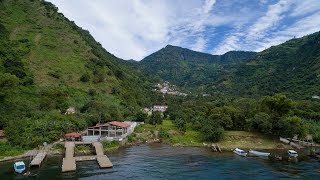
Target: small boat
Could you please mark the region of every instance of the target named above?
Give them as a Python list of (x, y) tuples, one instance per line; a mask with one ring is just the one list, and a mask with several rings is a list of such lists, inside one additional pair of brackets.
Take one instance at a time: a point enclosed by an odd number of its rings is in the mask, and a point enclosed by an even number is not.
[(248, 153), (243, 150), (236, 148), (236, 150), (235, 148), (233, 152), (238, 155), (241, 156), (246, 156), (247, 154)]
[(249, 150), (249, 155), (256, 156), (260, 156), (267, 157), (271, 154), (267, 152), (262, 152), (253, 150)]
[(14, 168), (15, 172), (19, 173), (23, 173), (21, 172), (25, 171), (25, 163), (23, 161), (19, 161), (14, 163)]
[(28, 177), (32, 177), (37, 175), (38, 174), (32, 173), (29, 171), (23, 174), (23, 175)]
[(292, 150), (288, 150), (288, 155), (292, 157), (297, 157), (298, 155), (298, 153), (296, 151)]

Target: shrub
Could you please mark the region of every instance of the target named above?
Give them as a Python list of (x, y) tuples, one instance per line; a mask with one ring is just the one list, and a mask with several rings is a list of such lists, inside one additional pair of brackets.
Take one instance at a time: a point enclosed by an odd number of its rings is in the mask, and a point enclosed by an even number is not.
[(160, 128), (159, 132), (159, 136), (160, 138), (165, 139), (169, 138), (170, 136), (167, 130), (166, 130), (162, 128)]
[(80, 81), (83, 82), (88, 82), (90, 79), (90, 75), (87, 73), (83, 74), (80, 78)]

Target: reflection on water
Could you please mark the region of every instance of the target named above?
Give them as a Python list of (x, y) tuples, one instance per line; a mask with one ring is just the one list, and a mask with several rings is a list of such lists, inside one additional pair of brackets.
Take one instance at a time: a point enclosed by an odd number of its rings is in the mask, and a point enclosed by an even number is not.
[[(120, 149), (119, 151), (107, 154), (115, 167), (108, 169), (100, 169), (96, 161), (77, 162), (77, 172), (61, 174), (61, 170), (62, 156), (47, 158), (40, 169), (32, 169), (32, 172), (39, 174), (31, 179), (126, 179), (211, 179), (242, 179), (246, 178), (263, 179), (293, 178), (304, 179), (319, 179), (320, 171), (320, 164), (317, 160), (306, 158), (301, 159), (298, 163), (292, 163), (284, 161), (280, 162), (272, 162), (266, 159), (252, 158), (245, 158), (234, 155), (231, 153), (223, 153), (221, 154), (213, 153), (209, 150), (204, 148), (184, 147), (173, 147), (161, 144), (154, 144), (150, 145), (143, 145)], [(21, 175), (14, 174), (12, 166), (13, 162), (0, 163), (0, 179), (22, 179), (25, 178)]]

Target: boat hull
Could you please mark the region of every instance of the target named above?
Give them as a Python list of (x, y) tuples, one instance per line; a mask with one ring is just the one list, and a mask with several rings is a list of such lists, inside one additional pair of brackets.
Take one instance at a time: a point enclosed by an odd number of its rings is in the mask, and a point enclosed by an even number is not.
[(22, 162), (18, 162), (14, 163), (13, 168), (14, 166), (14, 171), (17, 173), (23, 173), (25, 170), (25, 166), (24, 162), (20, 161)]
[(245, 157), (246, 155), (247, 157), (247, 153), (242, 150), (238, 149), (235, 149), (233, 152), (238, 155), (241, 156)]
[(250, 157), (251, 156), (256, 156), (267, 157), (271, 154), (270, 153), (264, 152), (262, 152), (251, 150), (249, 152)]

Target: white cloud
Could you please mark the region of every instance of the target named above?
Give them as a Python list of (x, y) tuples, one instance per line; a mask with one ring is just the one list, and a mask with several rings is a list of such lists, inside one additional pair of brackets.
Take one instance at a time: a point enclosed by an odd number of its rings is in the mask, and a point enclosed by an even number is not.
[(214, 49), (212, 53), (215, 54), (220, 55), (225, 53), (229, 51), (236, 50), (242, 49), (241, 48), (239, 43), (240, 37), (244, 34), (238, 33), (233, 33), (233, 34), (227, 37), (219, 46)]
[(261, 38), (265, 36), (269, 29), (277, 25), (277, 23), (281, 21), (282, 20), (284, 16), (283, 14), (288, 11), (293, 1), (291, 0), (281, 0), (277, 3), (269, 6), (265, 16), (264, 16), (259, 19), (250, 27), (248, 32), (247, 37), (248, 40), (252, 40)]
[(319, 30), (319, 23), (320, 5), (319, 0), (310, 0), (306, 1), (296, 0), (275, 0), (271, 1), (265, 0), (256, 1), (246, 0), (241, 1), (235, 0), (222, 1), (210, 0), (174, 0), (131, 0), (127, 1), (111, 0), (106, 1), (100, 0), (48, 0), (56, 5), (63, 14), (82, 28), (89, 30), (96, 40), (100, 42), (106, 50), (123, 59), (132, 59), (139, 60), (168, 44), (180, 46), (199, 51), (209, 51), (220, 54), (232, 50), (260, 50), (272, 45), (282, 42), (296, 36), (298, 37)]
[(301, 1), (302, 0), (295, 2), (295, 6), (296, 6), (290, 15), (295, 17), (298, 16), (303, 16), (307, 14), (316, 12), (320, 10), (320, 1), (318, 0), (307, 0)]
[[(309, 8), (306, 1), (292, 0), (280, 0), (275, 4), (269, 5), (266, 13), (255, 21), (250, 27), (241, 26), (233, 31), (232, 33), (228, 34), (224, 40), (216, 47), (211, 51), (215, 54), (222, 54), (228, 51), (232, 50), (236, 50), (261, 51), (273, 45), (277, 45), (295, 37), (300, 37), (320, 30), (320, 11), (316, 11), (316, 9), (320, 9), (320, 3), (314, 5), (317, 7)], [(308, 16), (302, 18), (292, 19), (289, 20), (285, 18), (292, 18), (292, 16), (299, 16), (309, 14)], [(293, 21), (291, 24), (287, 21)]]

